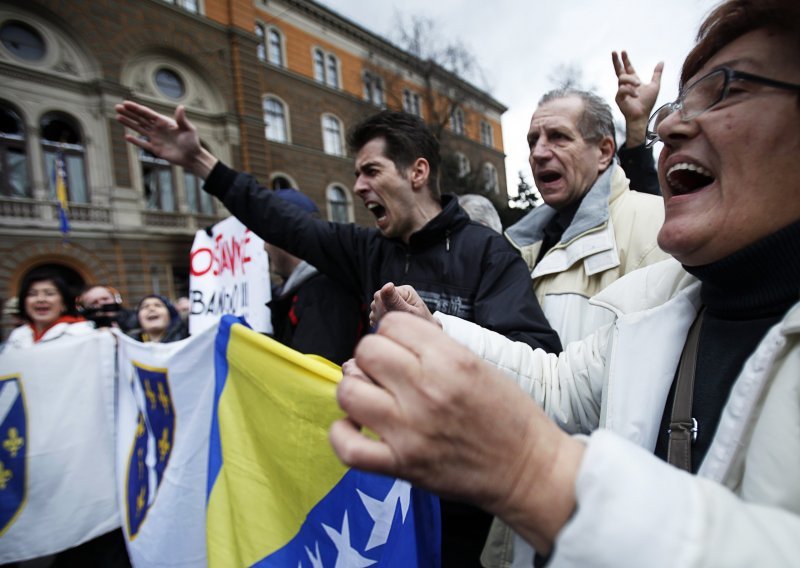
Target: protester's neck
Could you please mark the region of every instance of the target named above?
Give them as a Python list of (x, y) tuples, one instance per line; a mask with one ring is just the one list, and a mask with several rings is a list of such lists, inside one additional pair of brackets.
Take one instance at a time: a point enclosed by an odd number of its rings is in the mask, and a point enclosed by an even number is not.
[(163, 331), (159, 331), (145, 332), (145, 333), (149, 342), (161, 342), (165, 335), (166, 330), (161, 330)]
[(776, 310), (781, 313), (800, 298), (800, 220), (720, 260), (701, 266), (685, 267), (687, 271), (702, 280), (701, 299), (711, 310), (730, 317), (771, 313)]
[(415, 222), (411, 230), (401, 236), (404, 243), (409, 244), (411, 236), (415, 233), (419, 231), (433, 219), (442, 212), (442, 208), (441, 203), (431, 197), (417, 201), (413, 213)]

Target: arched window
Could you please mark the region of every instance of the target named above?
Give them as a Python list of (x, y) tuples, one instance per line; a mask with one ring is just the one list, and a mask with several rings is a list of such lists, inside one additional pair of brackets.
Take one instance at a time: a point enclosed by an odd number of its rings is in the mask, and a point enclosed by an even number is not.
[(492, 125), (485, 121), (481, 121), (480, 127), (481, 129), (481, 141), (484, 145), (492, 147), (494, 138), (493, 129)]
[(422, 117), (421, 106), (421, 98), (419, 94), (408, 89), (403, 89), (403, 111)]
[(186, 202), (189, 212), (196, 214), (211, 215), (215, 214), (213, 199), (210, 194), (202, 190), (203, 180), (189, 172), (184, 170), (183, 174), (186, 197)]
[(316, 81), (324, 83), (325, 81), (325, 55), (323, 51), (319, 48), (315, 48), (313, 52), (314, 73), (314, 77)]
[(24, 123), (16, 112), (10, 108), (0, 103), (0, 195), (15, 197), (31, 197), (28, 174), (28, 163), (26, 149)]
[(345, 223), (351, 222), (350, 209), (350, 203), (346, 189), (339, 185), (330, 185), (326, 191), (326, 196), (328, 211), (328, 217), (330, 221)]
[(265, 128), (265, 137), (269, 140), (286, 143), (288, 140), (288, 133), (286, 113), (286, 108), (283, 102), (273, 96), (264, 97), (263, 105)]
[(338, 58), (333, 54), (329, 53), (327, 56), (327, 69), (326, 84), (333, 88), (339, 88)]
[(460, 107), (456, 107), (452, 110), (450, 123), (452, 129), (455, 134), (464, 135), (464, 115), (463, 111)]
[(488, 193), (499, 193), (499, 183), (497, 170), (493, 164), (488, 162), (483, 165), (483, 171), (484, 191)]
[(80, 131), (74, 119), (66, 114), (53, 112), (43, 116), (40, 122), (40, 135), (45, 164), (45, 176), (49, 183), (51, 199), (56, 199), (56, 168), (58, 159), (63, 160), (65, 170), (68, 201), (76, 203), (88, 203), (89, 199), (87, 186), (85, 160), (85, 149)]
[(365, 100), (377, 106), (384, 107), (385, 103), (383, 79), (375, 73), (370, 71), (364, 71), (362, 76), (363, 82), (363, 91)]
[(323, 144), (325, 153), (340, 156), (344, 156), (343, 130), (341, 121), (333, 115), (325, 114), (322, 118)]
[(462, 178), (466, 176), (470, 173), (471, 169), (471, 165), (469, 159), (464, 154), (460, 152), (456, 152), (455, 155), (457, 161), (458, 169), (458, 177)]
[(257, 56), (260, 61), (266, 61), (267, 58), (266, 53), (267, 53), (265, 41), (266, 33), (264, 24), (257, 23), (255, 26), (255, 33), (258, 38), (257, 51)]
[(173, 173), (170, 163), (140, 148), (139, 153), (142, 170), (143, 191), (147, 209), (174, 212), (176, 207)]
[(268, 61), (274, 65), (283, 66), (284, 62), (283, 57), (283, 40), (281, 32), (276, 27), (270, 27), (267, 34), (268, 42), (267, 49)]
[(274, 175), (271, 181), (270, 186), (272, 190), (285, 189), (296, 188), (297, 186), (287, 177), (283, 175), (277, 174), (279, 175)]
[(313, 50), (313, 60), (314, 76), (315, 80), (328, 86), (333, 88), (338, 89), (340, 85), (339, 74), (339, 60), (335, 54), (322, 50), (321, 48), (315, 47)]

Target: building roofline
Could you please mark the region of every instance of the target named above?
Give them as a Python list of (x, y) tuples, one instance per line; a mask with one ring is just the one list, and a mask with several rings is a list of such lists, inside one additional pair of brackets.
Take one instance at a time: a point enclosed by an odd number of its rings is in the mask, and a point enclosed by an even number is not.
[[(362, 42), (382, 53), (401, 62), (416, 71), (423, 73), (429, 62), (416, 57), (384, 38), (370, 31), (335, 11), (313, 0), (279, 0), (298, 12), (310, 17)], [(443, 78), (457, 83), (474, 97), (500, 114), (504, 113), (508, 108), (488, 93), (434, 62), (430, 62), (434, 64), (434, 74)]]

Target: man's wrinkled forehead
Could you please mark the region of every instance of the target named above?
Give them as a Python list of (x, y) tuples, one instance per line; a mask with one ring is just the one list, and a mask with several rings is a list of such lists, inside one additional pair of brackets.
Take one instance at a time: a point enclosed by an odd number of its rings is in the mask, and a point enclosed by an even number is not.
[(564, 109), (559, 110), (551, 108), (545, 108), (539, 107), (532, 116), (528, 133), (528, 140), (529, 144), (543, 132), (566, 131), (579, 136), (579, 131), (576, 117)]

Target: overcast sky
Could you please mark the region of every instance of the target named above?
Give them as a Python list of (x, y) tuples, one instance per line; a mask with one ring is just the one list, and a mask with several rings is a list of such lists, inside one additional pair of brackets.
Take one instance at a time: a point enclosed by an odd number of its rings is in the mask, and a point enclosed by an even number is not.
[(660, 60), (666, 61), (658, 105), (674, 99), (677, 94), (677, 79), (682, 61), (692, 46), (699, 24), (717, 0), (492, 0), (373, 0), (320, 0), (322, 4), (375, 33), (391, 40), (397, 39), (397, 13), (406, 17), (415, 14), (433, 19), (439, 27), (444, 42), (460, 40), (471, 50), (483, 72), (484, 80), (475, 83), (509, 108), (502, 120), (509, 194), (515, 192), (520, 169), (531, 180), (526, 137), (531, 115), (540, 96), (555, 86), (549, 78), (560, 65), (576, 65), (582, 69), (583, 86), (593, 88), (608, 100), (617, 116), (621, 117), (613, 101), (617, 86), (610, 55), (612, 50), (627, 49), (640, 76), (649, 81), (655, 64)]

